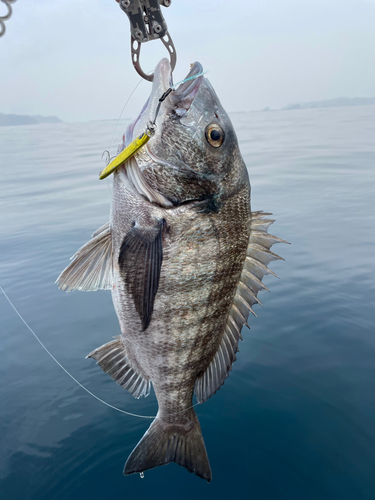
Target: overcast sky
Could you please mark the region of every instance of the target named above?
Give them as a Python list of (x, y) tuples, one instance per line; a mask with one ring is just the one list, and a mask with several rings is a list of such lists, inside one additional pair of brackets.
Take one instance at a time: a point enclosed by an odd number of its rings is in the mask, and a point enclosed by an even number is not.
[[(266, 107), (279, 108), (293, 102), (319, 100), (344, 96), (353, 97), (375, 97), (375, 0), (172, 0), (172, 5), (163, 12), (176, 47), (178, 58), (174, 81), (182, 79), (189, 70), (189, 64), (196, 60), (201, 62), (227, 111), (256, 110)], [(6, 34), (0, 40), (0, 113), (56, 115), (65, 121), (81, 121), (118, 118), (128, 96), (140, 79), (130, 62), (129, 21), (114, 0), (18, 0), (13, 5), (13, 15), (6, 23)], [(141, 63), (147, 72), (167, 53), (159, 40), (142, 46)], [(137, 114), (150, 91), (151, 84), (144, 82), (137, 89), (123, 116), (132, 117)], [(5, 6), (0, 2), (0, 15), (6, 12)]]

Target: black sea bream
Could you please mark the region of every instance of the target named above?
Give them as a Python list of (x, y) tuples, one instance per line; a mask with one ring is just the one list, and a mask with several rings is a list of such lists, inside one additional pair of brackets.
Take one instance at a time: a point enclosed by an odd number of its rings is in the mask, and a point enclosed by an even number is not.
[[(265, 274), (275, 274), (266, 267), (270, 261), (281, 258), (270, 251), (272, 244), (284, 241), (267, 233), (268, 226), (274, 221), (263, 218), (270, 214), (251, 212), (249, 179), (232, 124), (208, 80), (200, 76), (183, 84), (168, 96), (161, 106), (156, 123), (156, 133), (142, 149), (115, 172), (110, 221), (94, 233), (91, 240), (76, 253), (71, 263), (58, 278), (60, 288), (68, 291), (76, 289), (88, 291), (111, 288), (114, 306), (121, 326), (121, 335), (89, 354), (119, 384), (138, 398), (149, 395), (152, 383), (159, 406), (157, 416), (126, 462), (124, 475), (143, 471), (174, 461), (209, 482), (212, 476), (199, 422), (192, 406), (193, 392), (200, 404), (211, 397), (225, 381), (235, 360), (242, 329), (261, 289), (267, 289), (261, 280)], [(171, 85), (171, 69), (168, 61), (164, 58), (156, 68), (151, 95), (137, 120), (127, 128), (122, 148), (147, 129), (147, 122), (154, 119), (159, 98)], [(194, 63), (188, 77), (202, 73), (201, 64)]]

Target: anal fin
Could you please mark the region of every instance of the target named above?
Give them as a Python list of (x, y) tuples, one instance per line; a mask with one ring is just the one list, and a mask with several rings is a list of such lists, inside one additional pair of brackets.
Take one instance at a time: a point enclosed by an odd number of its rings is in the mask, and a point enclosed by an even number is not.
[(149, 395), (151, 387), (151, 381), (146, 379), (133, 369), (127, 357), (124, 346), (120, 338), (116, 339), (96, 349), (85, 357), (96, 359), (101, 369), (111, 376), (119, 385), (126, 389), (137, 399), (143, 396), (146, 397)]

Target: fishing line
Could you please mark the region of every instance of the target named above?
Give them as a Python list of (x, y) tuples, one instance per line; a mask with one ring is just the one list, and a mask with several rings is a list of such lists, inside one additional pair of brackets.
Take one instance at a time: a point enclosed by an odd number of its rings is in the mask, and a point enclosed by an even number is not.
[(207, 71), (201, 72), (197, 74), (190, 77), (188, 77), (181, 81), (173, 85), (167, 89), (160, 98), (159, 101), (155, 114), (154, 121), (150, 124), (155, 126), (155, 123), (162, 103), (171, 92), (175, 90), (182, 84), (188, 81), (190, 81), (202, 76), (208, 72), (208, 69)]
[[(106, 402), (94, 394), (80, 383), (76, 378), (67, 371), (42, 342), (17, 309), (0, 284), (0, 289), (10, 305), (20, 319), (32, 334), (41, 346), (55, 362), (71, 379), (85, 391), (94, 398), (105, 405), (121, 413), (131, 416), (147, 419), (153, 419), (157, 416), (146, 416), (133, 413), (120, 409)], [(206, 71), (190, 77), (186, 78), (170, 87), (161, 97), (155, 114), (153, 125), (154, 125), (162, 102), (166, 99), (167, 96), (179, 86), (187, 81), (192, 80), (208, 72)], [(110, 151), (119, 122), (126, 107), (132, 96), (140, 84), (143, 80), (142, 78), (133, 90), (125, 103), (117, 122), (111, 140), (109, 150), (104, 151), (102, 157), (106, 151), (110, 160)], [(184, 412), (194, 407), (200, 403), (198, 402), (185, 409), (172, 414), (173, 415)]]
[(208, 73), (208, 70), (204, 71), (203, 71), (195, 75), (188, 77), (177, 83), (172, 86), (171, 87), (172, 90), (174, 90), (180, 85), (188, 81), (193, 80), (199, 77), (204, 75), (204, 74)]
[(106, 402), (94, 394), (85, 387), (72, 375), (66, 370), (47, 348), (28, 324), (19, 312), (1, 286), (0, 285), (0, 289), (9, 303), (23, 323), (29, 330), (43, 348), (49, 355), (66, 374), (83, 389), (89, 394), (99, 401), (107, 406), (127, 415), (138, 417), (140, 418), (153, 419), (156, 417), (152, 416), (145, 416), (127, 412), (116, 407)]
[[(101, 159), (103, 159), (104, 154), (107, 153), (106, 163), (107, 165), (110, 163), (111, 159), (110, 150), (112, 146), (113, 141), (119, 122), (120, 121), (126, 107), (132, 96), (140, 84), (143, 80), (142, 78), (137, 84), (129, 96), (123, 107), (123, 108), (117, 120), (112, 136), (110, 143), (109, 149), (108, 150), (104, 150), (102, 154)], [(110, 192), (112, 192), (112, 191), (107, 178), (107, 186)]]
[[(94, 394), (80, 383), (74, 376), (69, 373), (53, 355), (43, 343), (19, 312), (2, 287), (0, 285), (0, 289), (10, 305), (21, 320), (42, 347), (55, 362), (73, 381), (94, 398), (110, 408), (127, 415), (147, 419), (153, 419), (157, 416), (145, 416), (125, 411), (114, 406), (106, 402)], [(208, 72), (206, 71), (187, 78), (171, 86), (161, 97), (157, 107), (153, 124), (154, 125), (162, 102), (164, 101), (169, 94), (182, 84), (186, 82), (197, 78)], [(120, 120), (127, 105), (135, 91), (143, 80), (141, 79), (131, 93), (124, 105), (116, 124), (111, 140), (109, 148), (110, 149), (103, 151), (102, 158), (106, 152), (110, 162), (110, 151), (117, 128)], [(189, 410), (199, 404), (198, 402), (193, 405), (181, 411), (171, 414), (174, 415)]]
[[(175, 90), (182, 84), (195, 79), (207, 73), (209, 71), (204, 71), (190, 77), (188, 77), (171, 86), (160, 98), (156, 111), (153, 123), (154, 126), (161, 104), (171, 92)], [(119, 123), (126, 107), (132, 96), (140, 84), (143, 80), (142, 78), (133, 90), (125, 103), (123, 108), (117, 121), (115, 127), (111, 140), (109, 148), (103, 152), (102, 157), (103, 159), (104, 153), (107, 153), (107, 165), (111, 161), (112, 157), (110, 156), (110, 152), (115, 134)]]
[(116, 124), (111, 140), (109, 148), (109, 152), (110, 151), (117, 128), (125, 109), (132, 96), (140, 84), (141, 82), (142, 84), (143, 79), (140, 79), (140, 80), (131, 93), (124, 105)]
[[(110, 154), (107, 150), (102, 154), (107, 153), (107, 162), (106, 166), (99, 174), (99, 179), (102, 180), (112, 174), (116, 169), (122, 165), (133, 156), (146, 144), (155, 133), (156, 129), (156, 120), (162, 104), (169, 94), (178, 88), (178, 87), (186, 82), (190, 81), (202, 76), (208, 71), (199, 73), (186, 78), (173, 85), (166, 90), (159, 99), (153, 121), (149, 120), (147, 123), (146, 129), (119, 152), (112, 160)], [(133, 129), (135, 123), (133, 121)], [(128, 102), (131, 96), (130, 96), (127, 102)], [(142, 112), (140, 116), (144, 113)], [(119, 123), (118, 119), (117, 123)]]
[[(19, 312), (10, 299), (0, 284), (0, 289), (3, 294), (15, 312), (24, 324), (47, 353), (66, 374), (76, 383), (84, 390), (93, 397), (105, 405), (124, 414), (135, 417), (147, 419), (155, 419), (157, 416), (146, 416), (133, 413), (125, 411), (114, 406), (106, 402), (94, 394), (80, 383), (75, 377), (68, 372), (46, 347), (33, 330), (28, 324)], [(172, 414), (173, 415), (189, 410), (195, 406), (200, 403), (196, 403), (188, 408)]]
[[(116, 133), (119, 122), (121, 119), (125, 109), (132, 96), (140, 84), (141, 82), (142, 84), (143, 79), (141, 79), (137, 84), (129, 96), (127, 100), (124, 105), (119, 117), (117, 120), (115, 127), (110, 143), (109, 149), (104, 151), (101, 158), (102, 160), (105, 152), (106, 153), (108, 154), (106, 161), (107, 166), (108, 165), (113, 157), (111, 157), (110, 152), (115, 134)], [(111, 193), (112, 191), (107, 178), (107, 185), (108, 189), (109, 189)], [(151, 72), (147, 73), (150, 74)]]

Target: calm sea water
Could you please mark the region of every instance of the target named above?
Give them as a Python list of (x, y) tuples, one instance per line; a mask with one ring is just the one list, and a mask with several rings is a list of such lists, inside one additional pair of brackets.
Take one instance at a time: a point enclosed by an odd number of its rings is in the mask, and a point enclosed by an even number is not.
[[(237, 114), (232, 116), (252, 183), (252, 209), (273, 212), (276, 221), (269, 231), (291, 242), (292, 246), (278, 245), (275, 251), (287, 259), (271, 265), (281, 279), (265, 278), (271, 292), (260, 295), (265, 308), (257, 308), (258, 319), (251, 319), (251, 331), (245, 329), (238, 359), (230, 376), (219, 392), (197, 410), (213, 472), (213, 481), (209, 484), (173, 464), (126, 478), (122, 476), (123, 464), (151, 421), (125, 416), (99, 403), (75, 384), (45, 353), (0, 293), (1, 343), (1, 421), (0, 496), (5, 500), (100, 499), (104, 498), (169, 499), (200, 499), (243, 498), (266, 500), (375, 499), (375, 257), (375, 105), (362, 107)], [(158, 410), (154, 396), (138, 401), (116, 384), (84, 355), (120, 333), (109, 292), (64, 294), (53, 283), (72, 255), (109, 216), (110, 182), (98, 182), (101, 152), (108, 146), (116, 122), (84, 123), (0, 128), (1, 193), (0, 204), (0, 283), (33, 329), (54, 355), (82, 384), (109, 403), (131, 412), (152, 415)], [(115, 144), (126, 126), (124, 121), (116, 133)]]

